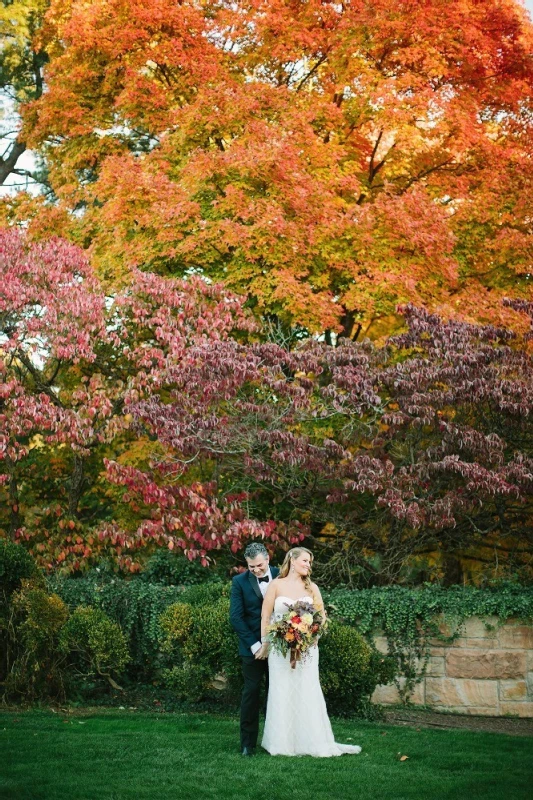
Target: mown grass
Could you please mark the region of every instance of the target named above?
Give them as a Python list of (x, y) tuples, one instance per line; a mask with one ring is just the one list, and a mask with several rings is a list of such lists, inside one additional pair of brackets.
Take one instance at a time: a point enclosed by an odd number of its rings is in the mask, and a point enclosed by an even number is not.
[[(363, 800), (427, 800), (450, 798), (454, 800), (519, 800), (532, 797), (533, 769), (533, 739), (459, 730), (434, 730), (398, 727), (362, 721), (333, 721), (337, 741), (359, 743), (363, 748), (361, 755), (327, 759), (272, 757), (261, 751), (253, 758), (243, 758), (238, 751), (238, 721), (234, 718), (197, 714), (157, 714), (127, 710), (71, 715), (34, 711), (0, 714), (0, 797), (4, 800), (199, 800), (205, 798), (252, 800), (329, 800), (340, 798)], [(408, 759), (400, 762), (398, 754), (407, 755)]]

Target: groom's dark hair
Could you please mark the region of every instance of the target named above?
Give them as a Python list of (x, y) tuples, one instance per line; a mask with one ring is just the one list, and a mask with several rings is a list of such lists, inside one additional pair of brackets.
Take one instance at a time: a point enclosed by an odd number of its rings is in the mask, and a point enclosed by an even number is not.
[(254, 542), (248, 545), (245, 550), (244, 555), (245, 559), (253, 559), (260, 555), (267, 556), (268, 558), (268, 552), (266, 548), (263, 544)]

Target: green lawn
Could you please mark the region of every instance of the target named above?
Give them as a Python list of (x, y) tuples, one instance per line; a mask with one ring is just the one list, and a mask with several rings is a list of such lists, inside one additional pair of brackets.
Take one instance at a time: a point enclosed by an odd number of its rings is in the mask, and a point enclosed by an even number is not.
[[(0, 713), (0, 797), (4, 800), (167, 800), (198, 800), (206, 798), (253, 800), (320, 800), (346, 798), (361, 800), (429, 800), (445, 798), (456, 800), (519, 800), (533, 797), (533, 739), (489, 733), (408, 728), (357, 721), (333, 721), (337, 741), (358, 743), (364, 748), (361, 755), (327, 759), (271, 757), (261, 750), (254, 758), (243, 758), (238, 751), (238, 722), (233, 718), (195, 714), (155, 714), (127, 710), (68, 716), (47, 711)], [(401, 763), (398, 753), (409, 756)]]

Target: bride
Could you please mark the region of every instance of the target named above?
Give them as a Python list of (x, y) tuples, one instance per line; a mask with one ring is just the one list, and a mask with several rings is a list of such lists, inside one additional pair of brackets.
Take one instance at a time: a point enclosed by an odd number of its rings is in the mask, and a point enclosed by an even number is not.
[[(339, 756), (346, 753), (357, 754), (362, 750), (359, 746), (339, 744), (335, 742), (319, 680), (319, 650), (315, 644), (299, 662), (291, 669), (289, 654), (283, 655), (273, 650), (268, 654), (269, 684), (266, 718), (262, 742), (262, 747), (272, 755), (309, 755), (317, 757)], [(307, 599), (325, 615), (323, 603), (319, 588), (310, 580), (313, 555), (307, 548), (295, 547), (287, 553), (278, 577), (270, 583), (263, 602), (261, 628), (262, 653), (257, 657), (265, 657), (269, 647), (266, 639), (267, 627), (271, 621), (286, 612), (289, 605), (298, 600)]]

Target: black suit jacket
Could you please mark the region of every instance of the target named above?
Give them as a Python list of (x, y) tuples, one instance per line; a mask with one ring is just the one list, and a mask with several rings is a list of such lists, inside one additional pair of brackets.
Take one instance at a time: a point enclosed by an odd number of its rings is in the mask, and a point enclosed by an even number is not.
[[(250, 648), (255, 643), (260, 641), (261, 635), (261, 618), (263, 598), (257, 579), (250, 571), (246, 570), (233, 578), (230, 597), (230, 621), (231, 625), (238, 635), (239, 645), (239, 655), (244, 656), (252, 656)], [(278, 577), (279, 569), (275, 567), (270, 567), (272, 578)]]

